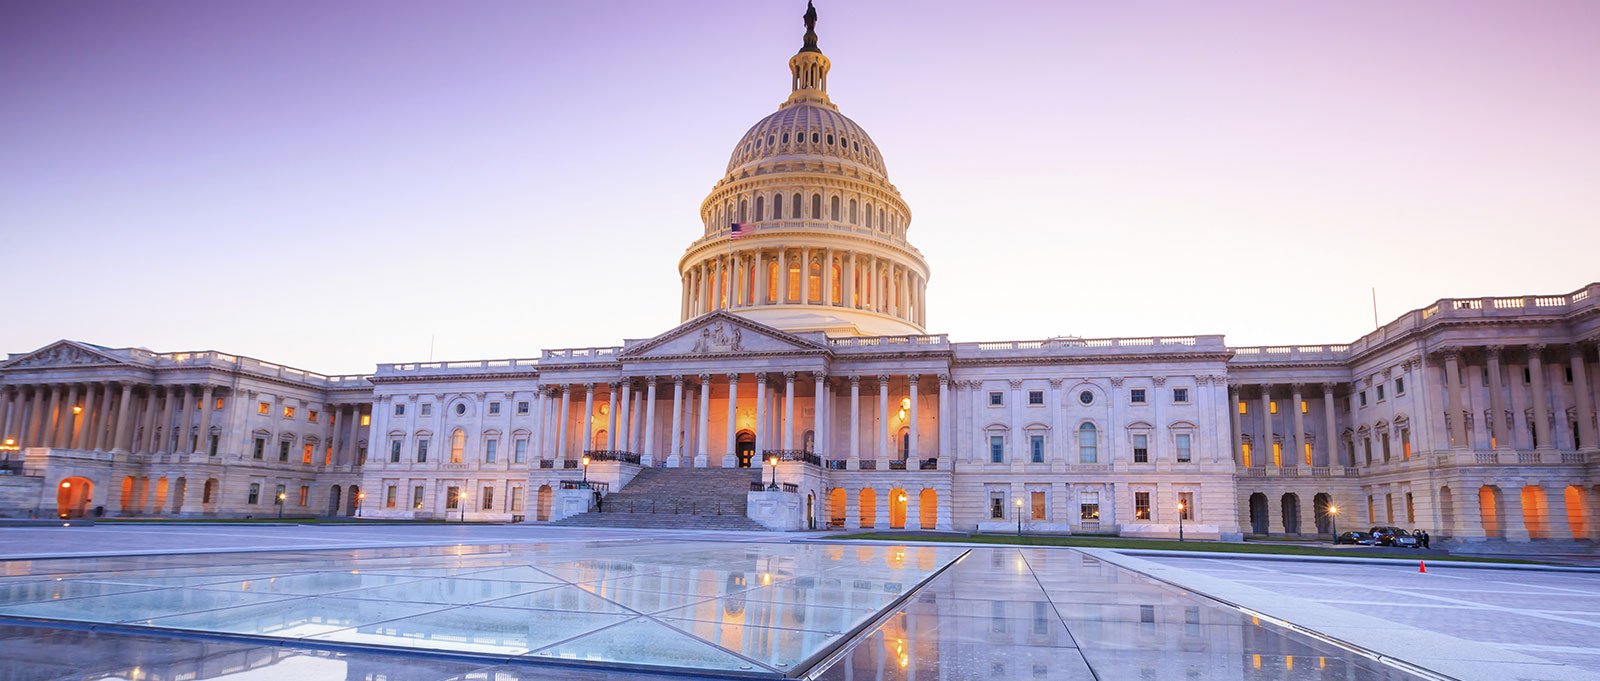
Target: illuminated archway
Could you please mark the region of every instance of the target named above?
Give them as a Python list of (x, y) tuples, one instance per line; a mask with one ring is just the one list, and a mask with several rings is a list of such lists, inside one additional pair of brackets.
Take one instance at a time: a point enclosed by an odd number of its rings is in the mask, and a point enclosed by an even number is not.
[(1499, 509), (1501, 500), (1499, 487), (1485, 485), (1479, 488), (1478, 500), (1482, 521), (1482, 528), (1487, 538), (1504, 538), (1504, 528), (1500, 522)]
[(546, 521), (550, 520), (551, 509), (553, 501), (553, 492), (550, 486), (547, 484), (540, 487), (537, 494), (536, 517), (536, 521)]
[(929, 530), (936, 529), (938, 518), (938, 494), (934, 489), (924, 488), (919, 495), (919, 516), (921, 528)]
[(870, 529), (876, 527), (876, 516), (877, 496), (875, 491), (871, 488), (866, 488), (861, 490), (858, 503), (859, 515), (859, 524), (861, 528)]
[(829, 491), (827, 501), (828, 523), (830, 527), (841, 528), (845, 526), (846, 518), (847, 493), (845, 489), (837, 487)]
[(889, 528), (894, 529), (906, 529), (907, 506), (909, 498), (904, 488), (892, 488), (889, 493)]
[(78, 476), (73, 476), (62, 480), (57, 486), (57, 508), (56, 515), (60, 518), (81, 518), (87, 515), (93, 492), (93, 483), (88, 479)]

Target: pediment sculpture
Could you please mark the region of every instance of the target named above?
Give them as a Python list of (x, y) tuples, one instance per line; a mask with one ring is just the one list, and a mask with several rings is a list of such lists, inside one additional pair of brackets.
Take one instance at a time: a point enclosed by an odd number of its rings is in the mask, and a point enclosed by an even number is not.
[(723, 322), (717, 322), (706, 326), (701, 329), (698, 337), (693, 345), (692, 352), (699, 354), (719, 352), (737, 352), (742, 350), (742, 328)]

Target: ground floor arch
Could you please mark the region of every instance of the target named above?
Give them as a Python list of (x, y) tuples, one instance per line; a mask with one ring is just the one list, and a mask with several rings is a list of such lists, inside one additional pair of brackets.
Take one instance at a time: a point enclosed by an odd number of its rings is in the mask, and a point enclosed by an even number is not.
[(876, 527), (876, 519), (877, 495), (876, 491), (870, 488), (860, 490), (858, 504), (860, 523), (860, 528), (871, 529)]
[(549, 521), (553, 502), (553, 492), (551, 487), (547, 484), (541, 485), (537, 493), (536, 512), (536, 521)]
[(937, 528), (938, 516), (938, 492), (930, 488), (924, 488), (919, 495), (919, 516), (921, 529), (930, 530)]
[(1315, 493), (1313, 500), (1314, 520), (1317, 534), (1328, 534), (1332, 532), (1332, 525), (1333, 515), (1331, 511), (1334, 505), (1331, 495), (1325, 492)]
[(1265, 494), (1258, 492), (1251, 494), (1248, 499), (1249, 521), (1251, 532), (1255, 534), (1266, 534), (1269, 528), (1268, 509), (1268, 501)]
[(359, 485), (350, 485), (348, 489), (346, 513), (347, 516), (355, 516), (359, 510), (362, 497)]
[(1547, 540), (1552, 538), (1552, 524), (1548, 512), (1548, 498), (1544, 489), (1536, 485), (1526, 485), (1518, 492), (1525, 526), (1530, 539), (1539, 540)]
[(905, 488), (892, 488), (889, 492), (889, 528), (894, 529), (906, 529), (907, 510), (909, 498)]
[(1442, 486), (1438, 493), (1438, 503), (1440, 511), (1441, 535), (1454, 536), (1456, 532), (1455, 506), (1452, 489), (1448, 486)]
[(1300, 500), (1297, 493), (1287, 493), (1281, 496), (1281, 515), (1284, 533), (1293, 535), (1301, 533), (1300, 522)]
[(1573, 485), (1564, 487), (1562, 494), (1566, 504), (1568, 526), (1574, 539), (1587, 539), (1591, 530), (1589, 519), (1591, 510), (1589, 501), (1584, 493), (1584, 489), (1579, 486)]
[(328, 505), (327, 510), (327, 516), (331, 517), (337, 516), (341, 503), (342, 497), (340, 485), (332, 485), (330, 488)]
[(80, 476), (75, 476), (64, 479), (57, 485), (56, 506), (56, 516), (65, 519), (84, 517), (88, 515), (94, 487), (92, 481)]
[(827, 499), (828, 525), (835, 528), (841, 528), (846, 527), (848, 495), (847, 491), (841, 487), (836, 487), (828, 492)]
[(1497, 486), (1485, 485), (1479, 488), (1478, 495), (1478, 503), (1482, 521), (1482, 525), (1486, 538), (1505, 538), (1505, 530), (1501, 521), (1501, 491)]

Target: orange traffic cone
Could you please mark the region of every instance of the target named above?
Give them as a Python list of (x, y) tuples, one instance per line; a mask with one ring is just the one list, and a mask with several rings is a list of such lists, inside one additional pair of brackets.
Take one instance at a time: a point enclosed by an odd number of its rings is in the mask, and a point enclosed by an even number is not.
[(1419, 561), (1419, 573), (1427, 573), (1426, 564), (1425, 566), (1425, 561)]

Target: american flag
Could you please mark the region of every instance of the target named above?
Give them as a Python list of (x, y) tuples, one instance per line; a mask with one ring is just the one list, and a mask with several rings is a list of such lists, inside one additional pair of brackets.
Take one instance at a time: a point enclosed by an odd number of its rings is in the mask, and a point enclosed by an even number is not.
[(730, 240), (737, 239), (751, 231), (747, 225), (740, 223), (730, 223)]

